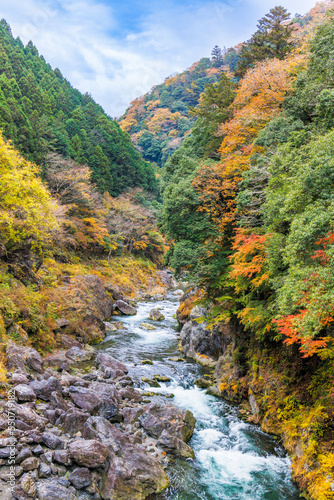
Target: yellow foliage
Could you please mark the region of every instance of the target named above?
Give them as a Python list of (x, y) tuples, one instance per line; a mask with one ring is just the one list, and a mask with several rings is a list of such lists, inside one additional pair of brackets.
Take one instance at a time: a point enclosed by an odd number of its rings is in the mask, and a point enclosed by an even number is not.
[(30, 243), (35, 250), (40, 250), (46, 243), (50, 242), (53, 232), (60, 228), (53, 214), (54, 204), (49, 193), (38, 176), (38, 170), (37, 166), (25, 160), (5, 141), (0, 132), (0, 175), (1, 179), (0, 188), (0, 250), (11, 251), (23, 243)]

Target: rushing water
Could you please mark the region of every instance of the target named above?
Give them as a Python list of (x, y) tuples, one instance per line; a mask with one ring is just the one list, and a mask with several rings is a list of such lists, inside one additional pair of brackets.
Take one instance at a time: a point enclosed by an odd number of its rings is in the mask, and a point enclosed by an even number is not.
[[(205, 391), (193, 385), (193, 381), (205, 373), (205, 369), (190, 360), (185, 362), (174, 362), (169, 358), (179, 356), (178, 343), (177, 322), (174, 318), (178, 303), (177, 298), (170, 293), (165, 301), (140, 303), (137, 316), (121, 318), (127, 329), (117, 332), (106, 338), (100, 348), (128, 365), (130, 377), (138, 381), (138, 386), (146, 390), (175, 395), (173, 401), (177, 406), (191, 410), (197, 420), (195, 432), (189, 444), (194, 449), (196, 460), (178, 461), (170, 468), (171, 486), (165, 493), (155, 496), (156, 500), (293, 500), (300, 498), (297, 489), (292, 482), (290, 474), (290, 460), (274, 438), (262, 432), (257, 426), (246, 423), (239, 419), (236, 407), (220, 399), (207, 395)], [(173, 381), (161, 385), (160, 389), (153, 389), (141, 383), (141, 376), (151, 377), (155, 374), (167, 376)], [(166, 318), (163, 322), (148, 321), (149, 310), (154, 307), (159, 307)], [(152, 323), (157, 330), (149, 331), (139, 325), (143, 322)], [(141, 365), (143, 359), (151, 359), (154, 365)], [(154, 396), (164, 400), (164, 396)]]

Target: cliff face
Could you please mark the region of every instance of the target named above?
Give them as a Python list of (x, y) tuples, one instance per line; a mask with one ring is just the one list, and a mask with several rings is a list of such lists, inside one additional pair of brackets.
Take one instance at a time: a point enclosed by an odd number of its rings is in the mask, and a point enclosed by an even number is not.
[(244, 331), (237, 320), (210, 325), (210, 307), (204, 308), (194, 304), (198, 298), (195, 292), (189, 292), (181, 301), (179, 312), (179, 321), (182, 326), (180, 337), (184, 354), (207, 366), (214, 368), (213, 385), (207, 389), (209, 393), (239, 404), (241, 416), (249, 422), (258, 423), (263, 431), (280, 436), (283, 445), (291, 456), (293, 477), (305, 492), (306, 498), (321, 500), (334, 499), (334, 438), (333, 407), (331, 403), (331, 378), (333, 374), (333, 362), (323, 361), (314, 356), (308, 359), (301, 358), (296, 349), (281, 343), (266, 343), (257, 342)]

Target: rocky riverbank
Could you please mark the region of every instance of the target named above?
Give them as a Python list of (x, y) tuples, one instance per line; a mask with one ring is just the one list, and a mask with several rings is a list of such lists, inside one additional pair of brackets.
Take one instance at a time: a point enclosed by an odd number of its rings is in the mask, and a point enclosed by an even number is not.
[[(199, 293), (196, 289), (191, 289), (181, 299), (181, 305), (178, 311), (178, 320), (181, 327), (180, 340), (180, 348), (184, 355), (193, 359), (211, 369), (211, 376), (195, 381), (200, 387), (207, 388), (207, 393), (239, 404), (240, 415), (243, 419), (260, 425), (263, 431), (280, 437), (282, 445), (289, 453), (292, 460), (292, 477), (304, 491), (305, 498), (328, 498), (312, 492), (334, 490), (334, 477), (332, 463), (326, 459), (326, 454), (332, 449), (334, 436), (333, 417), (333, 408), (327, 404), (327, 392), (331, 393), (328, 381), (332, 373), (332, 364), (315, 359), (303, 360), (292, 348), (280, 343), (249, 342), (249, 337), (235, 317), (228, 321), (212, 322), (211, 312), (213, 304), (205, 307), (200, 306)], [(314, 390), (314, 384), (318, 384), (319, 390)]]
[[(4, 384), (5, 392), (0, 402), (0, 494), (2, 499), (79, 500), (99, 499), (112, 500), (142, 500), (152, 494), (161, 492), (169, 485), (169, 479), (166, 470), (170, 461), (177, 457), (182, 459), (193, 458), (193, 450), (186, 444), (192, 435), (196, 423), (191, 411), (179, 409), (171, 403), (152, 402), (135, 389), (133, 380), (129, 377), (127, 367), (109, 354), (99, 352), (93, 347), (84, 343), (88, 336), (81, 334), (89, 330), (80, 330), (77, 336), (69, 335), (70, 321), (65, 317), (58, 321), (58, 338), (66, 349), (60, 349), (43, 358), (34, 348), (21, 345), (11, 340), (7, 342), (6, 354), (8, 383)], [(91, 308), (101, 312), (90, 323), (90, 330), (106, 335), (106, 331), (116, 331), (123, 325), (118, 321), (103, 322), (102, 317), (109, 320), (113, 311), (123, 314), (136, 314), (135, 303), (121, 296), (112, 300), (95, 277), (85, 277), (83, 281), (96, 291), (89, 294)], [(166, 274), (162, 276), (166, 288), (170, 283), (170, 276)], [(15, 416), (14, 425), (8, 423), (11, 415)], [(90, 319), (86, 313), (85, 323)]]

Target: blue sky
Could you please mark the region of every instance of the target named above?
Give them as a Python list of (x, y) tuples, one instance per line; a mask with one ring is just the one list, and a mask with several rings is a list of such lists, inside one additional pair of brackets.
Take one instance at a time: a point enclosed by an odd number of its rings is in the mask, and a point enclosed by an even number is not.
[[(248, 39), (256, 29), (257, 20), (277, 4), (270, 0), (227, 0), (223, 1), (187, 0), (124, 0), (120, 2), (113, 0), (0, 0), (1, 14), (11, 25), (14, 36), (19, 36), (25, 44), (31, 39), (40, 52), (53, 67), (58, 67), (74, 86), (83, 92), (90, 92), (112, 117), (120, 116), (132, 100), (150, 90), (153, 85), (160, 83), (171, 74), (182, 71), (202, 57), (209, 57), (213, 46), (217, 45), (229, 47)], [(315, 4), (315, 0), (281, 0), (281, 4), (293, 14), (306, 12)]]

